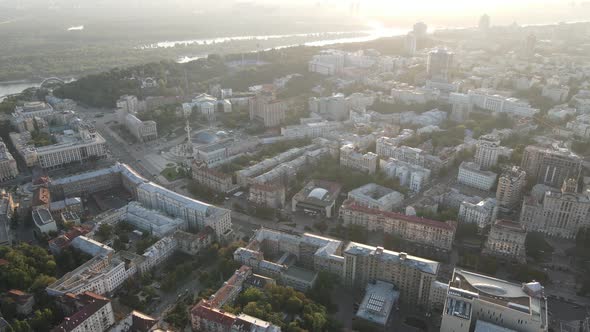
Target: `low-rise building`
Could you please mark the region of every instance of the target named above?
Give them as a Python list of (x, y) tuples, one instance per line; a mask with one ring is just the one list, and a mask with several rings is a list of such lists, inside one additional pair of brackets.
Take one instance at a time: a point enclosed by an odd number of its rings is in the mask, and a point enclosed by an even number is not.
[(91, 292), (86, 292), (72, 298), (76, 309), (75, 313), (67, 317), (57, 326), (50, 331), (54, 332), (101, 332), (106, 331), (115, 324), (114, 312), (111, 303), (109, 299)]
[(526, 262), (525, 242), (527, 233), (522, 224), (516, 222), (505, 220), (497, 220), (491, 227), (483, 252), (485, 254), (491, 255), (503, 258), (508, 260), (515, 261), (522, 263)]
[(493, 172), (489, 171), (483, 171), (478, 164), (471, 162), (462, 162), (459, 168), (459, 171), (457, 179), (458, 182), (467, 186), (482, 190), (487, 191), (491, 190), (494, 186), (497, 178), (497, 174)]
[(363, 154), (357, 151), (354, 146), (350, 145), (344, 145), (340, 150), (340, 164), (342, 167), (346, 167), (358, 170), (365, 172), (369, 174), (373, 174), (377, 171), (378, 156), (374, 153), (370, 152)]
[(571, 121), (566, 124), (567, 129), (572, 131), (574, 135), (578, 136), (582, 138), (590, 138), (590, 114), (583, 114), (576, 117), (576, 119)]
[(312, 138), (322, 137), (339, 129), (343, 126), (341, 122), (329, 121), (323, 121), (321, 122), (317, 122), (309, 123), (298, 125), (294, 125), (286, 126), (281, 128), (281, 136), (291, 139)]
[(152, 269), (153, 267), (161, 265), (165, 260), (171, 256), (178, 247), (178, 244), (174, 236), (168, 236), (159, 240), (151, 246), (144, 251), (143, 255), (142, 255), (144, 259), (140, 266), (140, 272), (144, 273)]
[(71, 246), (93, 257), (98, 256), (103, 256), (115, 253), (114, 252), (114, 249), (102, 243), (95, 240), (82, 235), (76, 237), (71, 240)]
[(117, 323), (114, 327), (109, 330), (109, 332), (152, 332), (166, 331), (158, 329), (158, 319), (152, 317), (138, 311), (134, 310), (131, 313)]
[(39, 234), (47, 234), (50, 232), (57, 232), (57, 225), (50, 212), (47, 208), (43, 207), (39, 207), (32, 210), (32, 216), (35, 227), (35, 231)]
[(391, 189), (372, 183), (371, 183), (355, 189), (348, 193), (348, 199), (354, 200), (356, 204), (373, 209), (377, 209), (383, 211), (391, 211), (395, 208), (400, 207), (405, 195)]
[(76, 237), (87, 234), (91, 230), (86, 228), (75, 226), (65, 233), (53, 239), (49, 240), (48, 244), (51, 252), (55, 255), (59, 255), (63, 250), (71, 245), (71, 243)]
[(487, 198), (479, 202), (475, 201), (463, 201), (460, 206), (459, 211), (458, 219), (462, 222), (467, 223), (472, 223), (477, 225), (480, 230), (490, 225), (495, 221), (497, 214), (497, 204), (495, 199), (491, 198)]
[(342, 186), (338, 183), (321, 180), (312, 180), (306, 184), (306, 185), (303, 189), (293, 196), (292, 201), (292, 211), (294, 212), (302, 210), (306, 212), (317, 213), (330, 219), (336, 212), (335, 204), (341, 190)]
[(353, 225), (360, 226), (370, 231), (381, 232), (398, 236), (406, 241), (433, 248), (437, 250), (450, 251), (452, 247), (456, 229), (456, 223), (450, 221), (442, 222), (427, 219), (413, 216), (409, 216), (399, 213), (378, 210), (359, 205), (354, 200), (346, 200), (340, 208), (340, 217), (344, 225), (348, 226)]
[(387, 327), (390, 321), (392, 311), (397, 305), (400, 293), (395, 288), (393, 284), (377, 280), (373, 283), (369, 283), (365, 288), (365, 294), (356, 313), (356, 317), (381, 327)]
[(449, 286), (445, 306), (443, 310), (441, 331), (469, 332), (473, 330), (480, 322), (489, 323), (516, 331), (529, 332), (548, 331), (549, 324), (548, 309), (548, 303), (544, 293), (544, 289), (539, 282), (533, 282), (521, 284), (514, 284), (507, 281), (455, 268)]

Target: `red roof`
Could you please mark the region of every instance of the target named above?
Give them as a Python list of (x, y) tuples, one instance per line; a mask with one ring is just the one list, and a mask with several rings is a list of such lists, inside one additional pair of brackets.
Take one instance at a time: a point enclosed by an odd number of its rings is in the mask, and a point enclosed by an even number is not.
[(407, 222), (422, 224), (429, 226), (451, 231), (454, 231), (456, 229), (456, 225), (453, 223), (448, 221), (446, 222), (442, 222), (434, 220), (413, 216), (409, 216), (404, 214), (393, 212), (386, 211), (382, 211), (377, 209), (372, 209), (361, 205), (351, 200), (346, 200), (343, 204), (341, 208), (342, 209), (361, 212), (366, 214), (377, 215), (381, 215), (387, 218), (395, 219)]
[(199, 317), (199, 318), (229, 327), (231, 327), (235, 321), (236, 317), (231, 313), (227, 313), (217, 309), (210, 308), (207, 301), (201, 300), (196, 306), (191, 309), (191, 316), (194, 317)]
[(86, 303), (81, 309), (69, 317), (64, 318), (61, 324), (53, 329), (52, 332), (62, 332), (73, 331), (77, 327), (82, 324), (90, 317), (110, 302), (110, 300), (106, 298), (91, 292), (86, 292), (79, 296), (79, 297), (82, 302)]
[(0, 266), (8, 265), (9, 263), (10, 262), (4, 259), (0, 259)]

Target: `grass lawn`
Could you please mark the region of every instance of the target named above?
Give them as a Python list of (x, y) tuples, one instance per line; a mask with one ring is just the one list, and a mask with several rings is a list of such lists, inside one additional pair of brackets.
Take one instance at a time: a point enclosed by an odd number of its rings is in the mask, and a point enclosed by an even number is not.
[(166, 167), (161, 173), (167, 180), (172, 181), (173, 181), (179, 178), (180, 176), (178, 172), (176, 167)]

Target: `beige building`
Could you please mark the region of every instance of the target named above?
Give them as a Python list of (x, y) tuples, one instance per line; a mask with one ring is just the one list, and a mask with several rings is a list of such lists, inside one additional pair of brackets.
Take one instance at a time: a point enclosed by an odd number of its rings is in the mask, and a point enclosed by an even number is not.
[(4, 189), (0, 189), (0, 246), (10, 246), (12, 243), (12, 239), (10, 226), (11, 222), (16, 206), (14, 202), (11, 194), (6, 192)]
[(286, 119), (287, 104), (285, 101), (277, 100), (273, 92), (258, 92), (249, 102), (249, 108), (250, 120), (254, 120), (256, 119), (261, 120), (265, 127), (276, 127), (283, 123)]
[(526, 262), (525, 242), (527, 233), (523, 226), (519, 223), (506, 220), (497, 220), (491, 227), (483, 252), (485, 254), (496, 256), (510, 260), (518, 261), (522, 263)]
[(453, 221), (441, 222), (413, 216), (409, 216), (398, 213), (369, 208), (361, 205), (352, 200), (345, 201), (340, 209), (340, 216), (344, 225), (355, 225), (360, 226), (370, 231), (382, 232), (396, 235), (407, 241), (447, 251), (451, 250), (456, 230), (456, 225)]
[(500, 175), (497, 188), (496, 197), (497, 203), (499, 208), (508, 209), (513, 209), (518, 206), (523, 196), (524, 188), (526, 184), (526, 172), (519, 167), (513, 165), (513, 167), (505, 171)]
[(587, 194), (577, 193), (577, 182), (574, 178), (564, 182), (561, 192), (553, 190), (545, 192), (541, 201), (537, 201), (535, 197), (527, 197), (523, 204), (520, 217), (520, 221), (525, 227), (528, 232), (541, 232), (551, 236), (574, 239), (579, 229), (590, 225), (590, 199)]
[(455, 268), (448, 290), (440, 328), (440, 332), (467, 332), (477, 330), (476, 326), (485, 325), (491, 327), (487, 331), (504, 331), (508, 329), (512, 331), (531, 332), (548, 331), (548, 303), (544, 293), (544, 289), (539, 282), (532, 282), (524, 284), (514, 284), (507, 281)]
[(340, 164), (342, 167), (346, 167), (362, 171), (370, 174), (374, 174), (377, 169), (377, 165), (379, 158), (375, 153), (370, 152), (363, 154), (359, 152), (351, 145), (344, 145), (340, 150)]
[(19, 174), (16, 161), (8, 150), (4, 142), (0, 139), (0, 182), (3, 181), (14, 178)]
[(127, 114), (125, 117), (125, 123), (128, 130), (135, 136), (137, 140), (141, 142), (145, 142), (155, 140), (158, 138), (157, 125), (155, 121), (143, 121), (139, 119), (133, 114)]
[(192, 165), (192, 169), (193, 179), (198, 183), (214, 191), (222, 193), (227, 193), (231, 191), (237, 187), (237, 186), (233, 184), (232, 176), (208, 167), (206, 163), (194, 161)]

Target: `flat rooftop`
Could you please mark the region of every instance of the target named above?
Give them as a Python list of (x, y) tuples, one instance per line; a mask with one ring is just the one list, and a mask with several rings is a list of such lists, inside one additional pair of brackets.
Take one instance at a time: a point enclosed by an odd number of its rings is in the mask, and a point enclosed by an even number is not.
[(392, 284), (380, 281), (375, 281), (377, 282), (367, 284), (364, 297), (355, 316), (373, 323), (384, 326), (386, 325), (390, 317), (392, 309), (399, 299), (399, 293)]
[(294, 278), (305, 281), (305, 282), (310, 283), (316, 278), (317, 272), (294, 266), (290, 266), (285, 272), (285, 275)]

